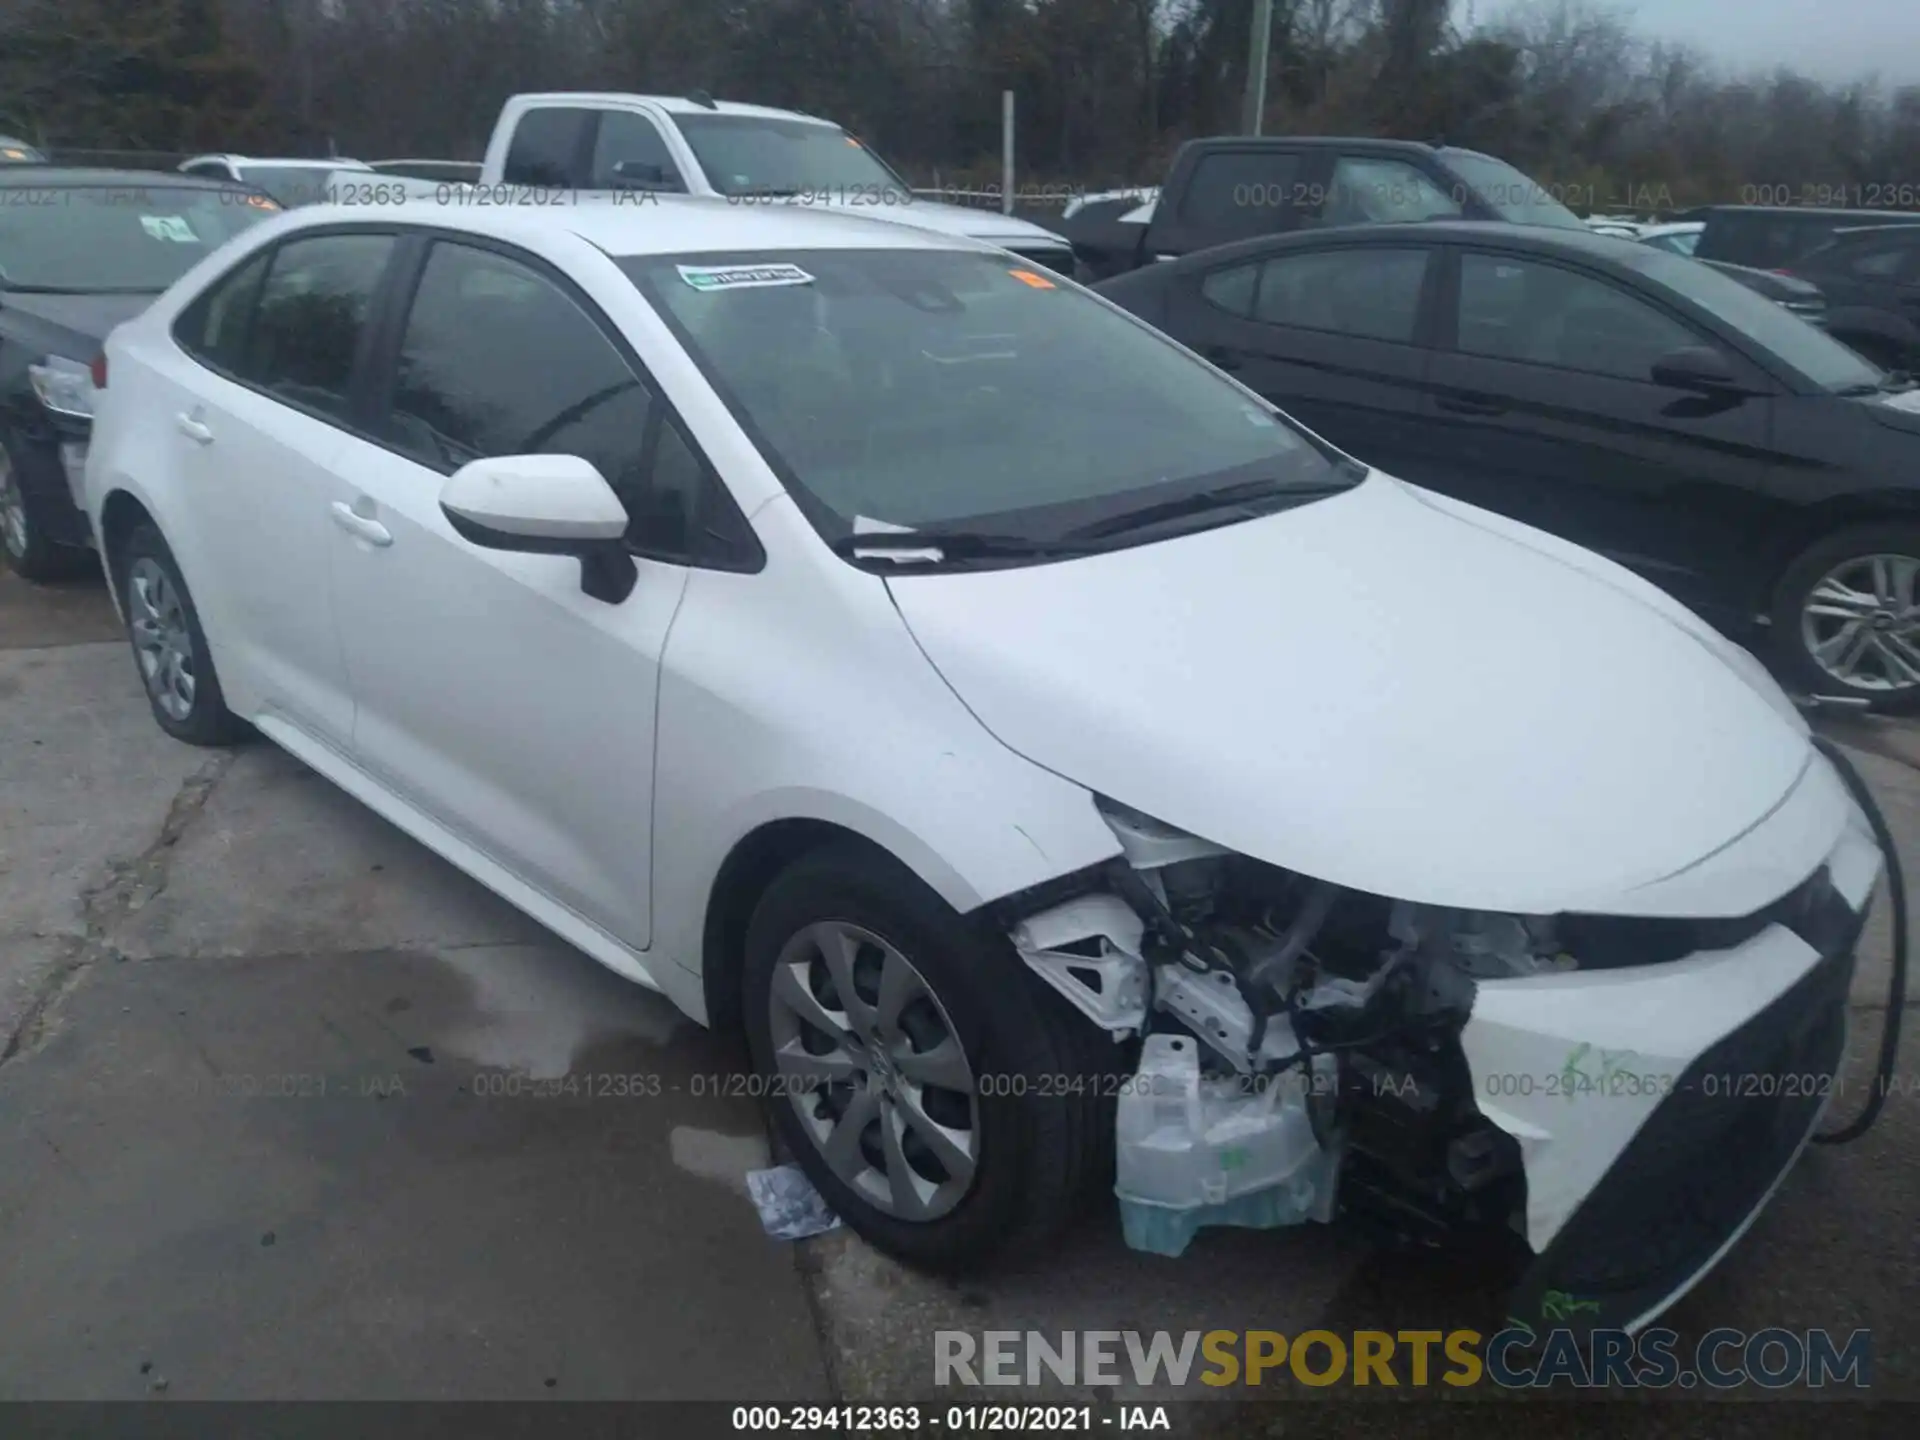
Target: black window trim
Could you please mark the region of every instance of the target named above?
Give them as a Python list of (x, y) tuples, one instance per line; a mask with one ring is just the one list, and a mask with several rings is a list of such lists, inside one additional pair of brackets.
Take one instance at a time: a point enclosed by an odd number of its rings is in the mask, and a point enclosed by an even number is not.
[[(1428, 237), (1409, 238), (1372, 232), (1359, 240), (1339, 234), (1339, 230), (1326, 232), (1325, 244), (1287, 244), (1260, 255), (1201, 271), (1194, 284), (1195, 293), (1216, 313), (1241, 322), (1275, 330), (1334, 336), (1361, 342), (1430, 350), (1437, 349), (1446, 310), (1442, 298), (1445, 247)], [(1259, 303), (1267, 265), (1299, 256), (1379, 250), (1424, 251), (1426, 262), (1411, 338), (1398, 340), (1260, 319)], [(1227, 309), (1204, 292), (1207, 280), (1250, 265), (1256, 271), (1250, 312), (1243, 316)]]
[[(374, 339), (382, 324), (384, 309), (406, 234), (403, 226), (361, 222), (342, 222), (303, 228), (257, 248), (230, 265), (179, 310), (168, 330), (174, 345), (195, 364), (225, 380), (313, 420), (365, 440), (375, 440), (366, 427), (365, 392)], [(258, 259), (265, 262), (261, 280), (249, 303), (242, 342), (242, 355), (250, 351), (260, 298), (278, 260), (288, 246), (305, 240), (342, 235), (386, 236), (395, 240), (369, 302), (369, 322), (361, 331), (349, 376), (346, 416), (330, 414), (269, 389), (218, 364), (181, 338), (180, 326), (213, 292)]]
[[(700, 507), (687, 518), (696, 543), (683, 553), (627, 544), (632, 555), (685, 568), (738, 573), (760, 573), (768, 563), (764, 546), (713, 462), (633, 347), (578, 284), (545, 259), (507, 241), (472, 232), (435, 226), (407, 226), (389, 269), (390, 285), (376, 298), (379, 309), (375, 323), (367, 328), (372, 347), (367, 354), (367, 393), (358, 437), (406, 460), (447, 476), (453, 471), (431, 463), (379, 431), (380, 423), (390, 416), (398, 358), (406, 324), (433, 245), (446, 242), (486, 251), (531, 270), (566, 296), (602, 335), (645, 388), (649, 398), (646, 432), (641, 443), (641, 470), (651, 482), (662, 426), (671, 424), (707, 478)], [(710, 546), (700, 554), (699, 534), (718, 525), (739, 535), (743, 554), (727, 555)], [(719, 506), (720, 514), (709, 513), (708, 506)]]
[(1444, 252), (1434, 349), (1440, 353), (1473, 359), (1522, 364), (1552, 372), (1627, 383), (1652, 384), (1650, 378), (1638, 380), (1597, 371), (1463, 351), (1457, 345), (1460, 286), (1465, 257), (1470, 253), (1511, 262), (1549, 266), (1628, 292), (1636, 299), (1676, 323), (1715, 348), (1725, 351), (1788, 390), (1776, 358), (1712, 316), (1699, 315), (1675, 305), (1662, 287), (1640, 283), (1635, 271), (1598, 268), (1558, 255), (1527, 249), (1504, 249), (1497, 240), (1476, 237), (1438, 246)]

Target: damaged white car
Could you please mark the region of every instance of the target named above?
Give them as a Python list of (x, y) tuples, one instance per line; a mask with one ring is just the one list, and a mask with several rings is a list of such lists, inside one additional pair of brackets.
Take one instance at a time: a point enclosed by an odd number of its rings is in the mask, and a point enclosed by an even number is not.
[(1132, 1244), (1177, 1254), (1200, 1226), (1309, 1224), (1363, 1210), (1423, 1240), (1499, 1232), (1532, 1258), (1512, 1313), (1639, 1324), (1719, 1258), (1769, 1196), (1815, 1125), (1842, 1050), (1852, 950), (1883, 859), (1866, 818), (1788, 700), (1755, 662), (1626, 570), (1547, 536), (1369, 471), (1106, 301), (987, 246), (854, 217), (667, 199), (659, 207), (291, 213), (230, 244), (108, 343), (87, 474), (88, 508), (158, 721), (183, 740), (219, 742), (246, 720), (601, 961), (713, 1024), (743, 1024), (781, 1131), (832, 1205), (864, 1237), (911, 1262), (960, 1269), (1057, 1232), (1093, 1194), (1116, 1193)]

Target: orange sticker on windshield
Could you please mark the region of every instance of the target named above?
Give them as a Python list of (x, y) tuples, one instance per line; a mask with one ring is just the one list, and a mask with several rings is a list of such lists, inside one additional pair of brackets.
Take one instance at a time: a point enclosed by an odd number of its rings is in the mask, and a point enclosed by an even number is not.
[(1050, 289), (1057, 288), (1053, 282), (1032, 271), (1020, 269), (1012, 269), (1007, 272), (1014, 278), (1035, 289)]
[(276, 202), (266, 196), (258, 195), (251, 195), (246, 197), (246, 203), (252, 207), (270, 210), (277, 210), (281, 207)]

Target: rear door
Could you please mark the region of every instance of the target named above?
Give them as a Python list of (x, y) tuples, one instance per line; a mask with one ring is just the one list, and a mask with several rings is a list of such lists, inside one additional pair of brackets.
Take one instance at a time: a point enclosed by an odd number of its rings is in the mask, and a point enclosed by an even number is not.
[(1244, 260), (1191, 277), (1174, 293), (1166, 328), (1172, 334), (1335, 445), (1388, 472), (1413, 478), (1424, 461), (1422, 388), (1428, 363), (1433, 297), (1428, 282), (1436, 254), (1431, 246), (1388, 243), (1380, 242), (1285, 249), (1265, 259)]
[(249, 260), (185, 311), (173, 330), (181, 353), (157, 362), (168, 425), (162, 441), (172, 452), (196, 514), (179, 536), (182, 565), (202, 604), (217, 616), (208, 629), (222, 673), (245, 691), (244, 708), (277, 716), (342, 753), (350, 747), (353, 710), (328, 583), (333, 473), (365, 372), (370, 314), (397, 241), (391, 233), (346, 228), (302, 233)]
[(1154, 212), (1145, 240), (1146, 258), (1149, 263), (1240, 240), (1293, 230), (1322, 204), (1333, 153), (1322, 147), (1290, 148), (1251, 142), (1194, 148), (1178, 157)]
[(1772, 393), (1778, 386), (1758, 368), (1650, 294), (1609, 275), (1530, 255), (1449, 246), (1439, 349), (1431, 367), (1432, 486), (1608, 554), (1695, 607), (1721, 609), (1743, 593), (1751, 557), (1771, 530), (1766, 491), (1773, 401), (1769, 395), (1711, 398), (1661, 387), (1650, 378), (1654, 362), (1675, 350), (1699, 345), (1717, 349), (1754, 389)]

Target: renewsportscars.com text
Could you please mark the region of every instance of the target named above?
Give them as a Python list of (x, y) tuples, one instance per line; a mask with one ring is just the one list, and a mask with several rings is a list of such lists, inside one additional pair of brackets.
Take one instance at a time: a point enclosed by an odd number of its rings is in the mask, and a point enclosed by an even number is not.
[(1196, 1383), (1212, 1387), (1311, 1386), (1566, 1388), (1689, 1389), (1870, 1387), (1871, 1331), (1714, 1329), (1687, 1344), (1676, 1331), (1654, 1327), (1633, 1336), (1621, 1330), (1532, 1332), (1514, 1327), (1486, 1336), (1475, 1330), (1327, 1331), (1110, 1331), (935, 1331), (934, 1384), (941, 1386), (1133, 1385), (1142, 1389)]

